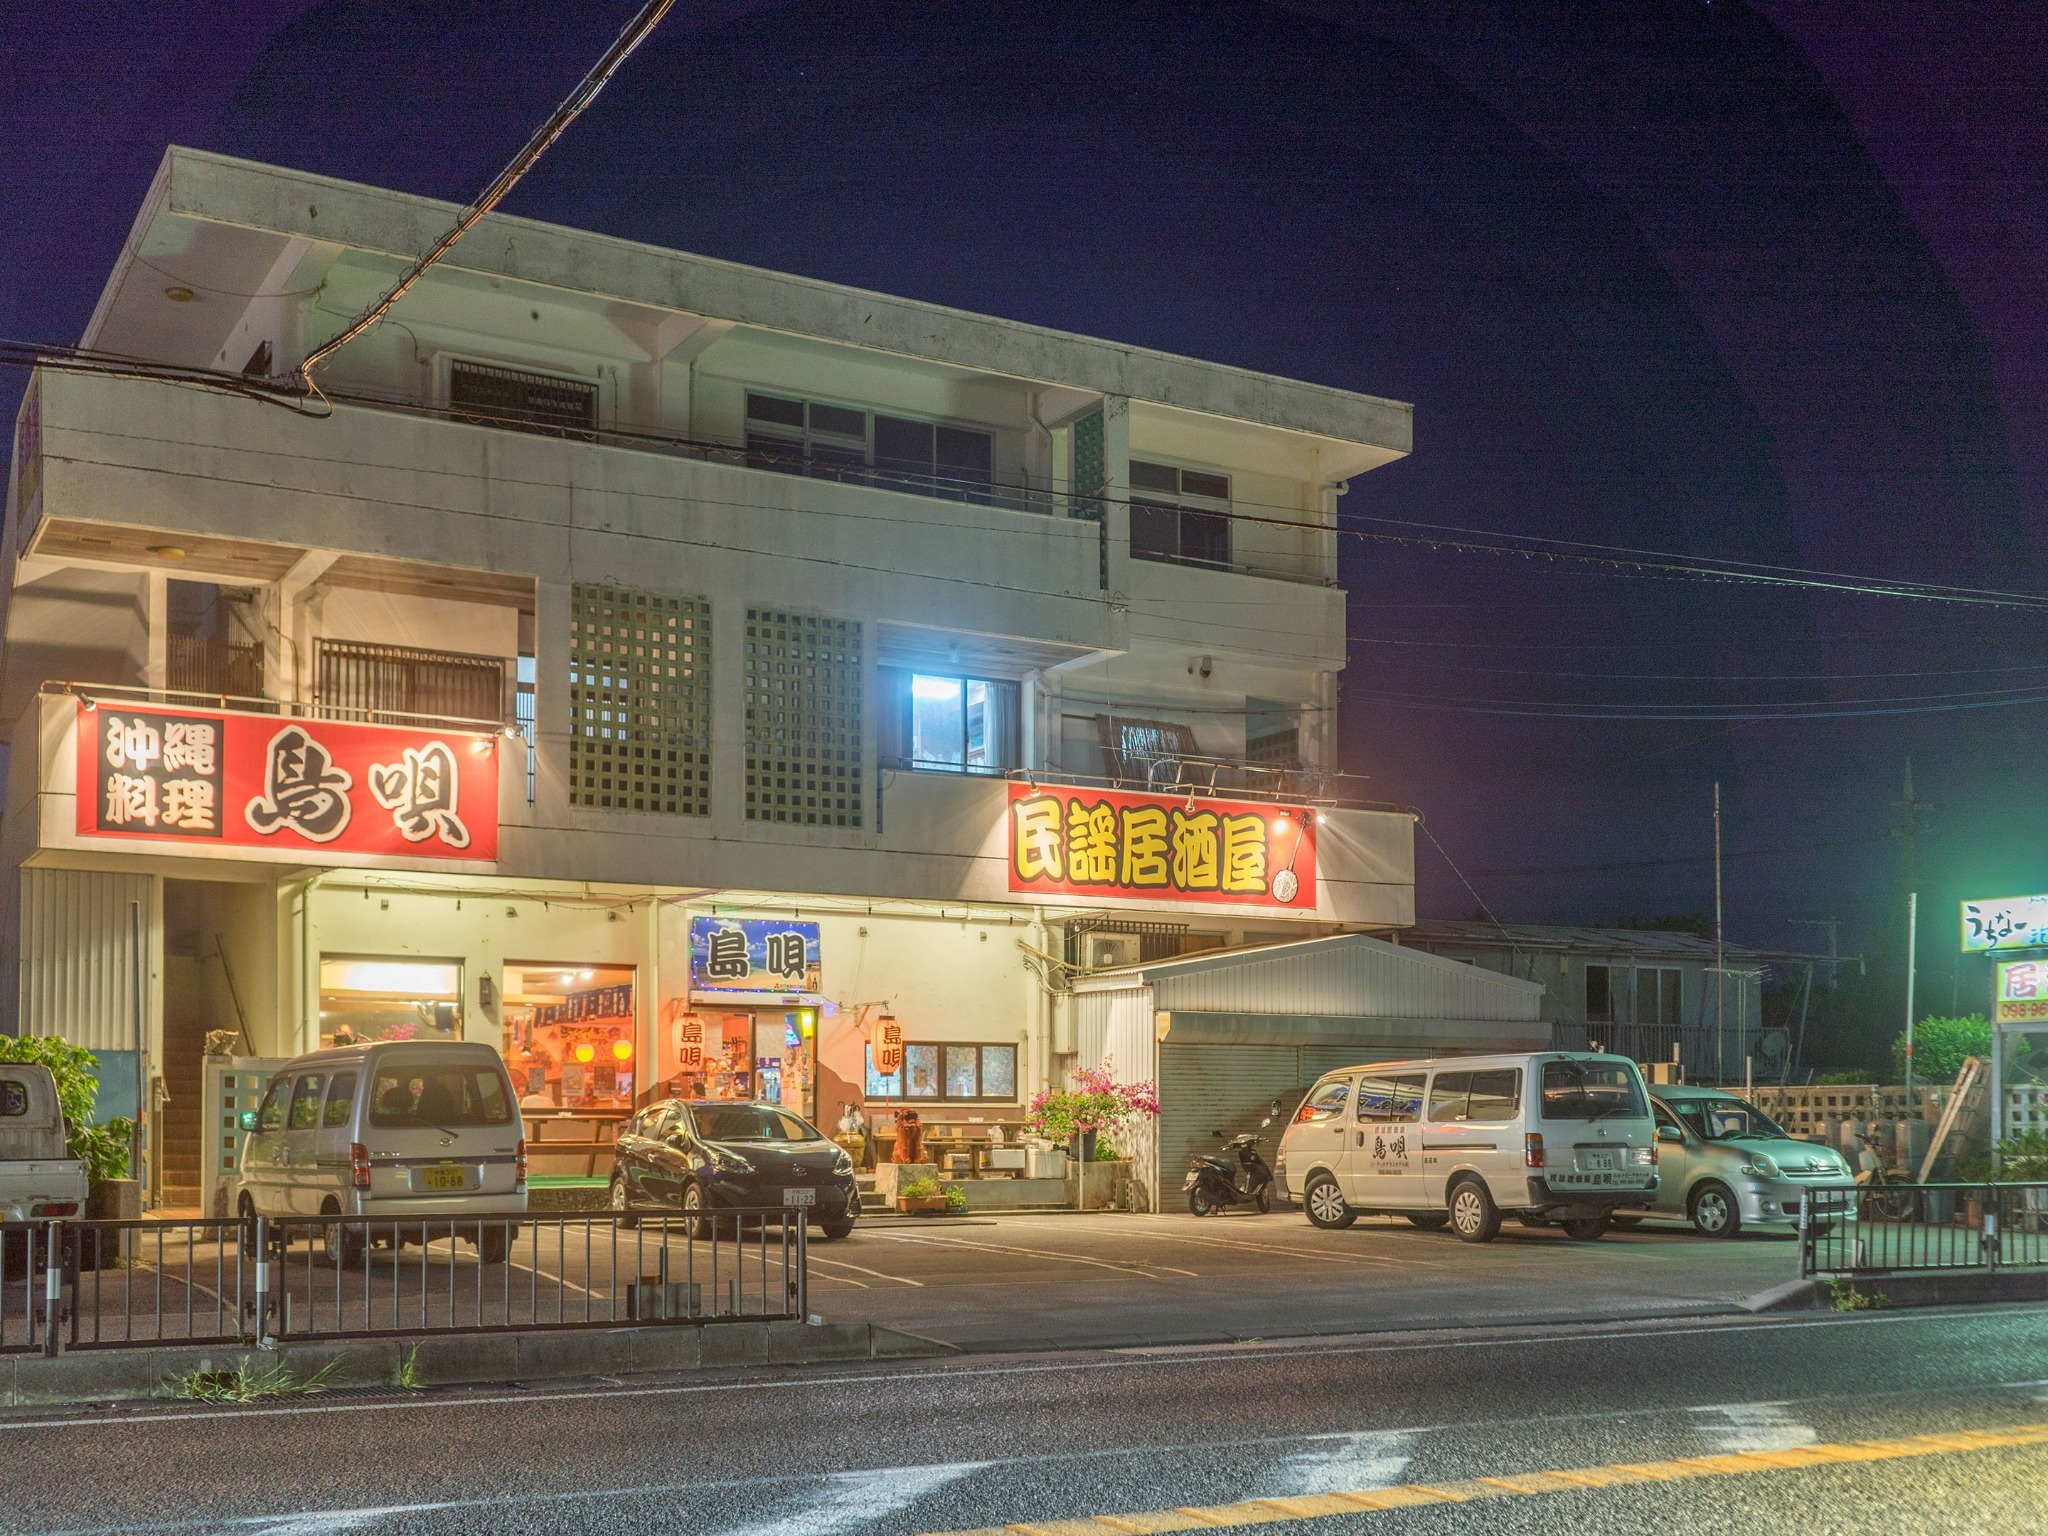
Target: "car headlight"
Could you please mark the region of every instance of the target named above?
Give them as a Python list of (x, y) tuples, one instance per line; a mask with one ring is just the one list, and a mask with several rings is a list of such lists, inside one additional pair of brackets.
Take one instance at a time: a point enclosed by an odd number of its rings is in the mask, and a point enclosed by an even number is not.
[(1750, 1162), (1744, 1165), (1742, 1172), (1768, 1179), (1776, 1179), (1781, 1176), (1779, 1168), (1769, 1156), (1761, 1153), (1753, 1153)]
[(834, 1173), (841, 1176), (851, 1175), (854, 1170), (853, 1160), (848, 1152), (843, 1148), (838, 1151), (834, 1165)]
[(741, 1155), (722, 1148), (710, 1147), (709, 1154), (714, 1166), (725, 1171), (744, 1173), (754, 1172), (754, 1165)]

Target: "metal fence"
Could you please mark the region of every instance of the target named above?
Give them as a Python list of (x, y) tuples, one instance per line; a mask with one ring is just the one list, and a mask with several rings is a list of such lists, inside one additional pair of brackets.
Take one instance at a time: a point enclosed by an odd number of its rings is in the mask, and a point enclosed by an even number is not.
[(1951, 1183), (1811, 1191), (1803, 1198), (1800, 1222), (1801, 1276), (1878, 1275), (1946, 1271), (1982, 1271), (2048, 1268), (2048, 1184), (1956, 1184)]
[(807, 1235), (802, 1210), (774, 1208), (702, 1218), (623, 1217), (606, 1212), (435, 1220), (349, 1217), (181, 1221), (51, 1221), (0, 1225), (0, 1351), (45, 1353), (159, 1344), (224, 1342), (796, 1319), (807, 1316)]

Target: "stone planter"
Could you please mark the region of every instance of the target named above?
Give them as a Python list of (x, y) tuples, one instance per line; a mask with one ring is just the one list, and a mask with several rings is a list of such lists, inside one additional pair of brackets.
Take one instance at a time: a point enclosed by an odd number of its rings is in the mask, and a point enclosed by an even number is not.
[(1078, 1210), (1138, 1209), (1133, 1203), (1133, 1164), (1128, 1159), (1108, 1162), (1089, 1162), (1070, 1164), (1067, 1176), (1070, 1201)]

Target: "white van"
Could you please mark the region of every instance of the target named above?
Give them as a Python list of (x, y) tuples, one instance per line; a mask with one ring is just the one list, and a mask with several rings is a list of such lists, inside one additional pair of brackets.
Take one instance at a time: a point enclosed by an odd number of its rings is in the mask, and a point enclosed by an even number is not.
[[(516, 1216), (526, 1212), (526, 1150), (520, 1114), (500, 1054), (483, 1043), (405, 1041), (353, 1045), (300, 1056), (275, 1074), (257, 1110), (245, 1113), (237, 1210), (243, 1218), (335, 1215), (442, 1220)], [(475, 1228), (470, 1238), (487, 1262), (502, 1262), (516, 1227), (501, 1219)], [(326, 1231), (329, 1256), (347, 1265), (359, 1257), (366, 1229), (337, 1223)]]
[(1450, 1227), (1466, 1242), (1487, 1242), (1496, 1236), (1504, 1212), (1534, 1224), (1557, 1221), (1573, 1239), (1601, 1237), (1613, 1210), (1646, 1210), (1658, 1196), (1657, 1141), (1647, 1094), (1635, 1063), (1621, 1057), (1589, 1053), (1541, 1052), (1378, 1063), (1329, 1072), (1314, 1085), (1282, 1138), (1275, 1164), (1276, 1190), (1322, 1228), (1348, 1227), (1360, 1213), (1399, 1213), (1420, 1228)]

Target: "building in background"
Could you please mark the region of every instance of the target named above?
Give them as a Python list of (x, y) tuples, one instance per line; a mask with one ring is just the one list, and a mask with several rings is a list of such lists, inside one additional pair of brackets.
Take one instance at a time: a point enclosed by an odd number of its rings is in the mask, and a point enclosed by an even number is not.
[[(772, 1098), (832, 1123), (849, 1101), (1012, 1113), (1076, 1051), (1069, 976), (1247, 941), (1400, 928), (1413, 920), (1411, 819), (1348, 797), (1335, 759), (1335, 682), (1347, 654), (1333, 525), (1346, 482), (1409, 451), (1411, 410), (1392, 402), (495, 215), (373, 330), (323, 366), (315, 399), (175, 381), (161, 371), (39, 372), (18, 416), (9, 496), (1, 705), (10, 751), (0, 890), (6, 1028), (144, 1056), (160, 1150), (149, 1175), (164, 1204), (197, 1200), (235, 1139), (201, 1109), (205, 1051), (266, 1059), (352, 1038), (469, 1038), (502, 1048), (528, 1105), (579, 1147), (657, 1091)], [(254, 380), (280, 379), (383, 291), (456, 210), (402, 194), (176, 148), (167, 154), (83, 339), (98, 351)]]
[(1714, 941), (1683, 932), (1436, 920), (1421, 922), (1397, 935), (1399, 944), (1508, 975), (1544, 984), (1543, 1018), (1549, 1022), (1556, 1048), (1611, 1050), (1643, 1063), (1678, 1063), (1689, 1082), (1778, 1081), (1795, 1043), (1781, 1021), (1766, 1029), (1762, 1014), (1762, 988), (1772, 966), (1796, 963), (1802, 968), (1816, 957), (1787, 955), (1728, 945), (1717, 969)]

